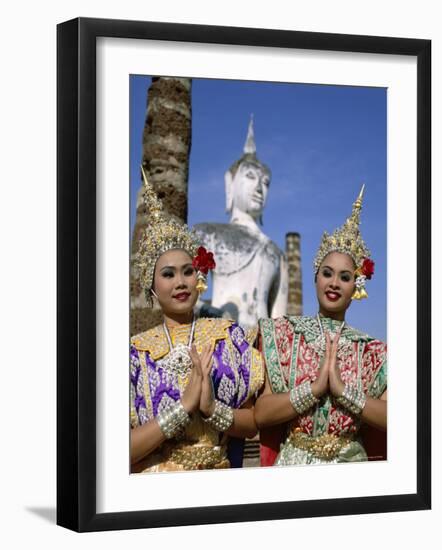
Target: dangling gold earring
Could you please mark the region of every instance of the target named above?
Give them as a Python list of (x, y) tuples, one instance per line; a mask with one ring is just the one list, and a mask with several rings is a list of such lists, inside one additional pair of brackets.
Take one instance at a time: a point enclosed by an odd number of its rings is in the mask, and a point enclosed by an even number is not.
[(196, 289), (199, 294), (200, 294), (204, 293), (207, 289), (208, 288), (207, 281), (207, 277), (200, 270), (197, 275), (197, 280)]

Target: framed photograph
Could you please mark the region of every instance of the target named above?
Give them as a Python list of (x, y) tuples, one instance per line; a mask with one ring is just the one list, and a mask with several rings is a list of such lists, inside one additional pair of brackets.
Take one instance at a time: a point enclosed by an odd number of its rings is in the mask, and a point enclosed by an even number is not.
[[(427, 40), (81, 18), (58, 25), (58, 169), (58, 369), (57, 392), (57, 524), (78, 531), (93, 531), (428, 509), (431, 505), (431, 328), (430, 324), (431, 210), (430, 178), (431, 100), (431, 42)], [(129, 338), (143, 327), (133, 315), (131, 243), (137, 220), (137, 194), (142, 185), (139, 167), (146, 164), (142, 143), (146, 112), (161, 80), (189, 81), (192, 87), (192, 147), (190, 173), (184, 174), (189, 193), (178, 201), (190, 226), (227, 222), (224, 201), (229, 211), (229, 166), (252, 151), (262, 167), (268, 164), (268, 199), (261, 229), (280, 248), (289, 252), (295, 238), (303, 278), (288, 299), (295, 312), (315, 313), (313, 276), (309, 267), (322, 233), (343, 224), (362, 183), (366, 184), (361, 230), (378, 261), (370, 298), (352, 314), (351, 323), (388, 343), (388, 454), (384, 459), (333, 465), (250, 467), (139, 473), (131, 472), (130, 441)], [(215, 301), (216, 287), (208, 287), (213, 306), (224, 307)], [(268, 317), (279, 315), (269, 308)]]

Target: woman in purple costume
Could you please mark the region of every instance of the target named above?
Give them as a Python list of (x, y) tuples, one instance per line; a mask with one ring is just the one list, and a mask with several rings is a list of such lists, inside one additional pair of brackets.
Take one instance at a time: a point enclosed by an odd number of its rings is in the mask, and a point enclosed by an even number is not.
[(257, 431), (253, 411), (254, 395), (263, 383), (264, 376), (262, 356), (252, 345), (255, 334), (248, 335), (232, 320), (202, 318), (196, 319), (193, 310), (199, 295), (205, 289), (205, 276), (215, 265), (212, 254), (196, 244), (194, 235), (184, 226), (172, 220), (165, 221), (160, 204), (143, 171), (146, 204), (150, 223), (140, 241), (138, 256), (138, 268), (148, 303), (152, 304), (153, 295), (162, 309), (164, 320), (162, 324), (131, 338), (131, 472), (153, 472), (221, 468), (230, 468), (227, 450), (228, 436), (238, 438), (253, 437)]

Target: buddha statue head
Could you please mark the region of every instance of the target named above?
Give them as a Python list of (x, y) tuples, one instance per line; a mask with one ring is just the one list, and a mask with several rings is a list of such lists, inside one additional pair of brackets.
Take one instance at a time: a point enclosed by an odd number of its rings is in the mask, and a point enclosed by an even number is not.
[(267, 195), (271, 177), (271, 173), (268, 167), (259, 161), (256, 155), (256, 146), (254, 137), (253, 116), (252, 116), (249, 124), (247, 137), (244, 148), (242, 157), (233, 164), (227, 171), (225, 175), (226, 203), (226, 211), (231, 214), (235, 208), (248, 214), (255, 220), (261, 221), (262, 213), (266, 203)]

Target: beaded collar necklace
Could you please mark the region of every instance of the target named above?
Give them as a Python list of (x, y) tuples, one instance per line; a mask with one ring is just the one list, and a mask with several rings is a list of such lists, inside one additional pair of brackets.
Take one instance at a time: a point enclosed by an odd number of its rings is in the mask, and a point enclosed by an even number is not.
[(196, 320), (194, 315), (192, 322), (188, 344), (179, 343), (175, 346), (173, 346), (169, 331), (165, 322), (163, 322), (163, 329), (169, 345), (169, 352), (166, 357), (159, 362), (162, 368), (167, 372), (171, 374), (177, 374), (181, 376), (185, 376), (191, 371), (193, 363), (189, 353), (189, 350), (192, 344), (194, 336)]
[[(319, 347), (321, 352), (321, 356), (325, 354), (326, 346), (326, 340), (323, 326), (321, 320), (320, 316), (318, 313), (316, 317), (320, 332), (320, 336)], [(343, 330), (345, 325), (345, 319), (341, 324), (337, 332), (341, 334)]]

